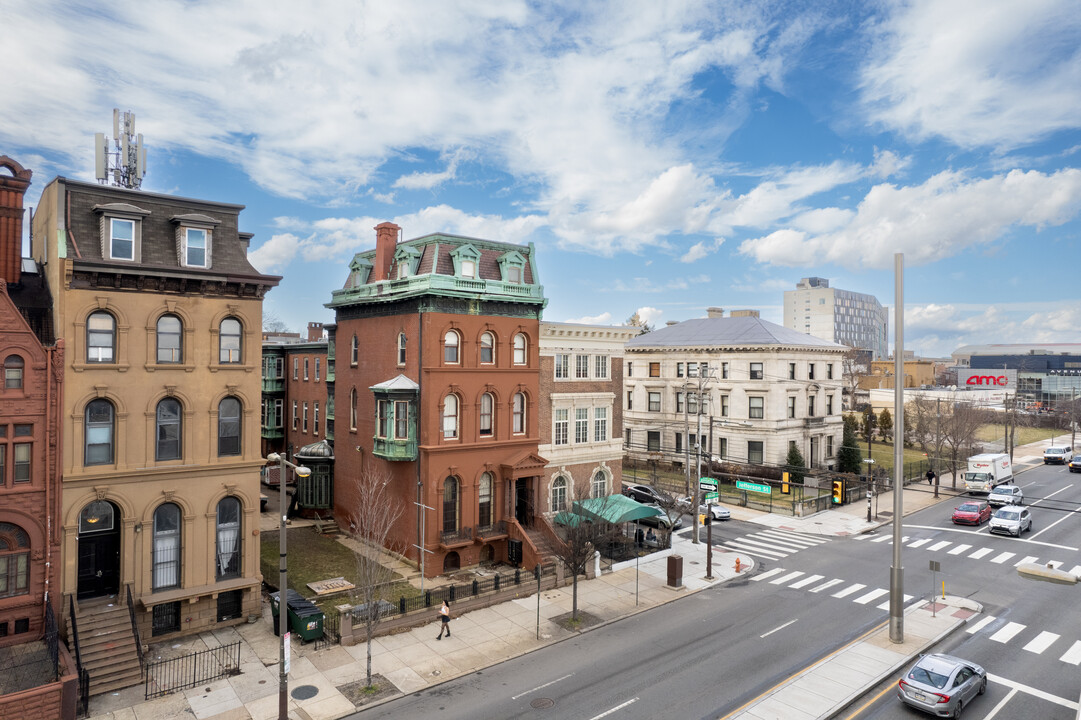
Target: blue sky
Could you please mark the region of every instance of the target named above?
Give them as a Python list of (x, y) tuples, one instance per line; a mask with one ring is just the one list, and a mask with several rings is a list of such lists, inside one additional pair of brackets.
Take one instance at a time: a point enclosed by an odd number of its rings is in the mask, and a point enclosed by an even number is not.
[(653, 323), (701, 317), (709, 306), (758, 309), (767, 320), (781, 322), (783, 292), (808, 275), (894, 303), (893, 254), (905, 253), (905, 346), (927, 356), (943, 356), (965, 343), (1081, 341), (1081, 14), (1072, 0), (860, 2), (519, 2), (218, 0), (214, 2), (0, 0), (5, 55), (4, 102), (0, 104), (0, 151), (35, 171), (28, 205), (54, 175), (93, 179), (92, 133), (111, 132), (111, 108), (134, 111), (149, 154), (145, 190), (245, 204), (241, 228), (255, 234), (250, 258), (260, 270), (285, 276), (265, 306), (298, 332), (310, 320), (333, 320), (322, 304), (343, 284), (352, 254), (374, 247), (374, 226), (387, 219), (401, 225), (406, 239), (437, 231), (536, 245), (548, 320), (620, 323), (637, 311)]

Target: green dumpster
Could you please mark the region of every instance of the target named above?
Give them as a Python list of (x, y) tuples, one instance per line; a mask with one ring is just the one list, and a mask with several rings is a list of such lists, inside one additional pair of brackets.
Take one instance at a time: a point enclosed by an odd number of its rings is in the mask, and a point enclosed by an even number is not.
[(304, 598), (296, 591), (290, 590), (287, 597), (287, 614), (291, 631), (297, 634), (303, 642), (320, 638), (323, 634), (323, 628), (325, 619), (323, 611), (310, 601)]

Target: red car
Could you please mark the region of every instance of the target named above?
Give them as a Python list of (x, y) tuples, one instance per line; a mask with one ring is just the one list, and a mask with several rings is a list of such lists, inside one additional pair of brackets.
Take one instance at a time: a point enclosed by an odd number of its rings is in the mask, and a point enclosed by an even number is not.
[(980, 525), (985, 521), (989, 520), (992, 514), (992, 510), (987, 502), (966, 502), (956, 508), (952, 516), (952, 521), (956, 524), (961, 524)]

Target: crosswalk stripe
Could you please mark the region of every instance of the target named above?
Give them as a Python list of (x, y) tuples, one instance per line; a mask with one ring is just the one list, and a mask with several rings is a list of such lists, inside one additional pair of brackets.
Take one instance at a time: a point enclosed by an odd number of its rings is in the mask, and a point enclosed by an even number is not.
[(990, 562), (1000, 564), (1011, 558), (1015, 556), (1015, 553), (1009, 552), (1002, 552), (994, 558), (992, 558)]
[(856, 592), (866, 587), (866, 585), (858, 583), (855, 583), (837, 593), (833, 594), (832, 597), (837, 598), (843, 598)]
[(873, 543), (879, 543), (891, 540), (893, 536), (889, 535), (883, 535), (883, 536), (876, 538), (871, 541)]
[(782, 550), (791, 553), (797, 552), (807, 548), (804, 546), (782, 542), (770, 537), (762, 537), (758, 534), (746, 536), (736, 539), (739, 541), (758, 544), (764, 547)]
[(948, 555), (958, 555), (971, 548), (973, 546), (966, 544), (962, 544), (949, 551)]
[(889, 593), (889, 589), (884, 589), (878, 588), (867, 593), (853, 600), (856, 604), (867, 604), (884, 595)]
[(1060, 657), (1060, 661), (1075, 665), (1075, 666), (1081, 664), (1081, 641), (1075, 641), (1068, 651)]
[(773, 535), (786, 538), (794, 541), (803, 542), (813, 545), (829, 542), (831, 538), (804, 534), (791, 531), (781, 530), (770, 528), (759, 531), (763, 534)]
[(824, 579), (824, 576), (820, 575), (812, 575), (790, 585), (789, 588), (799, 589)]
[(826, 542), (830, 542), (828, 538), (813, 539), (800, 536), (794, 536), (790, 534), (773, 531), (762, 531), (753, 535), (762, 537), (771, 541), (779, 541), (786, 544), (796, 545), (802, 548), (807, 548), (816, 546)]
[[(890, 602), (891, 601), (887, 600), (875, 607), (878, 609), (883, 610), (890, 610)], [(907, 604), (911, 599), (912, 601), (913, 596), (906, 594), (903, 597), (903, 604)]]
[(933, 539), (929, 538), (925, 538), (911, 543), (908, 547), (914, 548), (918, 548), (928, 543)]
[(811, 589), (809, 592), (814, 593), (818, 593), (843, 582), (843, 580), (839, 579), (832, 579), (821, 585)]
[(770, 570), (756, 576), (752, 578), (752, 581), (760, 581), (771, 577), (785, 571), (783, 568), (775, 568)]
[(764, 549), (759, 546), (738, 541), (733, 541), (724, 543), (725, 547), (745, 552), (749, 554), (761, 555), (771, 559), (780, 559), (786, 557), (789, 553), (773, 550)]
[(980, 559), (993, 551), (991, 548), (982, 548), (970, 554), (968, 557), (972, 559)]
[(991, 640), (1001, 643), (1006, 643), (1027, 627), (1022, 624), (1010, 622), (1003, 627), (990, 637)]
[(1029, 563), (1033, 563), (1039, 558), (1036, 556), (1027, 556), (1013, 565), (1016, 567), (1022, 564)]
[(993, 616), (988, 615), (967, 629), (967, 633), (972, 634), (978, 632), (991, 623), (997, 618)]
[(1038, 636), (1023, 647), (1024, 650), (1037, 654), (1041, 654), (1057, 640), (1060, 636), (1057, 634), (1046, 631), (1042, 631)]
[(1081, 575), (1081, 565), (1077, 565), (1072, 568), (1069, 572), (1071, 574), (1075, 576), (1077, 576)]
[(952, 541), (941, 541), (927, 548), (930, 551), (935, 552), (944, 548), (952, 544)]
[(799, 577), (805, 574), (803, 571), (794, 571), (792, 572), (773, 580), (771, 580), (771, 584), (783, 584), (789, 581)]

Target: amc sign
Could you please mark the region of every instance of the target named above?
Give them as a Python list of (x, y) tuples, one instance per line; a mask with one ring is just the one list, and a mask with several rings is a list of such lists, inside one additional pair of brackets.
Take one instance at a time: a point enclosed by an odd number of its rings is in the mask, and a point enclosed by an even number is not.
[(1014, 388), (1016, 384), (1016, 370), (971, 369), (958, 372), (958, 386), (976, 389), (999, 389)]

